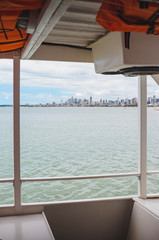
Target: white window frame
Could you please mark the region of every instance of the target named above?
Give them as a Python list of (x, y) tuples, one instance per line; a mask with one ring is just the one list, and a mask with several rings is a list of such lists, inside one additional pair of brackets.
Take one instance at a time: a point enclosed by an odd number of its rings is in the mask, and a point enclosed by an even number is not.
[[(21, 184), (24, 182), (55, 181), (68, 180), (93, 179), (105, 178), (124, 177), (135, 176), (139, 178), (138, 196), (143, 199), (147, 199), (147, 175), (155, 174), (159, 174), (159, 171), (151, 171), (147, 172), (147, 76), (140, 76), (138, 80), (139, 82), (139, 91), (138, 98), (139, 106), (138, 104), (139, 114), (139, 170), (138, 172), (115, 174), (98, 175), (80, 176), (76, 177), (76, 176), (65, 177), (43, 178), (21, 178), (20, 171), (20, 52), (16, 51), (13, 55), (13, 112), (13, 116), (14, 121), (13, 125), (14, 145), (13, 147), (14, 151), (14, 179), (0, 179), (0, 183), (5, 183), (9, 182), (14, 184), (14, 203), (15, 213), (18, 214), (24, 212), (24, 203), (22, 206), (21, 197)], [(34, 210), (36, 208), (35, 205), (42, 205), (47, 203), (33, 204), (31, 203), (26, 206), (34, 206)]]

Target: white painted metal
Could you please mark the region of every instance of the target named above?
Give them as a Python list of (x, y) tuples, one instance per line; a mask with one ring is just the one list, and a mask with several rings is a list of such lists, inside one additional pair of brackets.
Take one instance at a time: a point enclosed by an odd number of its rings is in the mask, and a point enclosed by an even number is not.
[(101, 1), (97, 0), (81, 1), (77, 0), (75, 1), (69, 1), (70, 3), (69, 7), (66, 9), (62, 16), (55, 25), (51, 25), (53, 27), (49, 33), (45, 38), (43, 42), (48, 43), (53, 43), (78, 46), (87, 48), (90, 43), (94, 42), (102, 36), (104, 36), (107, 32), (106, 30), (99, 25), (96, 21), (96, 16), (99, 8), (101, 4)]
[[(114, 197), (104, 198), (92, 199), (76, 200), (72, 200), (51, 202), (44, 202), (30, 203), (26, 203), (22, 204), (21, 210), (21, 214), (35, 214), (40, 213), (44, 211), (44, 207), (46, 206), (60, 204), (58, 205), (63, 204), (80, 203), (98, 202), (109, 201), (122, 200), (126, 200), (136, 198), (139, 196), (135, 195), (129, 195), (131, 196)], [(0, 208), (0, 216), (12, 216), (17, 214), (13, 205), (1, 205)]]
[[(106, 178), (110, 178), (127, 177), (132, 176), (140, 177), (140, 173), (136, 172), (132, 172), (134, 173), (128, 173), (114, 174), (100, 175), (96, 175), (80, 176), (74, 176), (60, 177), (56, 177), (40, 178), (21, 178), (21, 182), (26, 182), (43, 181), (57, 181), (72, 180), (89, 179)], [(0, 183), (10, 183), (14, 182), (14, 179), (10, 179), (6, 178), (7, 179), (0, 179)], [(159, 171), (149, 171), (145, 174), (150, 175), (155, 175), (159, 174)]]
[(37, 10), (30, 10), (29, 13), (29, 20), (28, 25), (26, 31), (26, 33), (31, 34), (33, 34), (35, 30), (37, 24), (38, 12)]
[(157, 66), (159, 67), (159, 50), (158, 48), (159, 36), (150, 35), (146, 35), (143, 33), (131, 33), (130, 44), (130, 49), (125, 48), (124, 33), (118, 32), (111, 32), (105, 36), (100, 39), (92, 45), (95, 67), (96, 72), (99, 73), (118, 71), (125, 68), (135, 67), (139, 67), (144, 66), (144, 67)]
[(20, 52), (16, 51), (18, 52), (14, 52), (13, 63), (13, 89), (14, 93), (13, 98), (13, 105), (14, 123), (13, 127), (14, 131), (13, 133), (14, 137), (14, 196), (16, 212), (18, 213), (20, 212), (21, 204), (21, 190), (20, 171)]
[(144, 200), (140, 198), (133, 198), (133, 200), (149, 211), (153, 214), (156, 215), (156, 216), (159, 220), (159, 199), (154, 199), (156, 198), (152, 199), (148, 199)]
[(40, 15), (38, 19), (37, 27), (35, 31), (33, 36), (30, 37), (23, 48), (22, 53), (22, 59), (25, 59), (28, 54), (34, 45), (37, 41), (44, 29), (47, 25), (53, 14), (56, 10), (61, 2), (61, 0), (53, 1), (55, 0), (46, 0), (43, 9), (41, 11)]
[(66, 10), (70, 5), (73, 0), (62, 0), (64, 1), (58, 0), (59, 1), (51, 0), (49, 4), (47, 2), (45, 7), (44, 8), (45, 10), (42, 17), (40, 15), (40, 19), (41, 18), (36, 30), (35, 30), (34, 34), (31, 39), (30, 39), (28, 44), (22, 53), (22, 59), (29, 59), (39, 47), (44, 40), (62, 16)]
[(23, 178), (22, 177), (21, 182), (25, 182), (42, 181), (54, 181), (71, 180), (76, 180), (87, 179), (91, 179), (112, 178), (125, 177), (134, 176), (139, 177), (140, 175), (140, 173), (134, 172), (132, 173), (128, 173), (114, 174), (100, 175), (96, 175), (80, 176), (75, 176), (59, 177), (42, 178)]
[(102, 73), (108, 71), (117, 71), (122, 68), (124, 68), (124, 64), (123, 47), (123, 42), (122, 33), (118, 32), (112, 32), (110, 33), (109, 33), (90, 46), (91, 48), (92, 46), (92, 50), (94, 61), (95, 69), (96, 73)]
[(1, 239), (10, 240), (54, 240), (54, 238), (48, 223), (46, 219), (43, 214), (32, 214), (30, 215), (13, 216), (7, 217), (1, 217), (0, 220), (0, 235)]
[(4, 179), (0, 179), (0, 183), (10, 183), (8, 182), (13, 183), (14, 181), (14, 179), (10, 179), (6, 178)]
[(159, 198), (159, 193), (155, 193), (157, 194), (147, 194), (147, 198), (150, 199), (155, 198), (153, 199), (158, 198)]
[[(42, 213), (40, 212), (44, 211), (44, 207), (41, 203), (41, 205), (37, 205), (32, 204), (24, 206), (22, 204), (21, 209), (20, 215), (21, 214), (31, 214)], [(17, 212), (14, 205), (8, 204), (10, 205), (0, 205), (0, 216), (8, 216), (17, 215)]]
[[(59, 201), (49, 202), (44, 202), (30, 203), (26, 203), (22, 205), (23, 209), (28, 208), (26, 207), (31, 207), (29, 208), (34, 209), (36, 207), (44, 207), (46, 206), (60, 204), (58, 205), (66, 204), (77, 203), (81, 203), (98, 202), (109, 201), (122, 200), (126, 200), (135, 198), (139, 197), (136, 195), (132, 195), (128, 196), (116, 197), (100, 198), (90, 199), (72, 200)], [(1, 212), (0, 214), (1, 216)], [(27, 214), (27, 211), (26, 212)]]
[(49, 234), (52, 239), (53, 240), (55, 240), (52, 232), (49, 224), (45, 214), (43, 210), (42, 215), (44, 220)]
[(138, 98), (139, 118), (139, 142), (140, 140), (139, 149), (139, 169), (140, 175), (138, 193), (140, 198), (146, 199), (147, 197), (147, 173), (147, 76), (139, 76), (139, 84), (138, 88), (139, 90)]
[(159, 212), (158, 211), (158, 208), (153, 207), (150, 205), (157, 205), (155, 204), (150, 204), (149, 201), (150, 200), (144, 200), (139, 202), (136, 202), (134, 203), (131, 216), (128, 233), (127, 240), (158, 240), (159, 232), (159, 215), (155, 213)]
[(88, 49), (78, 48), (66, 46), (47, 45), (41, 45), (38, 49), (33, 55), (30, 59), (33, 60), (40, 60), (53, 61), (78, 62), (91, 62), (92, 64), (93, 60), (92, 51)]
[(148, 170), (147, 175), (154, 175), (159, 174), (159, 171), (149, 171)]

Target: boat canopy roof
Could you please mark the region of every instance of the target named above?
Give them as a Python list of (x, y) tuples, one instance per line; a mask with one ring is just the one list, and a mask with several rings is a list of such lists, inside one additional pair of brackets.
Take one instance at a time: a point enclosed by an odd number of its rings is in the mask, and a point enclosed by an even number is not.
[[(87, 62), (93, 62), (92, 53), (90, 45), (108, 33), (108, 31), (101, 27), (96, 21), (96, 16), (103, 1), (95, 0), (22, 0), (5, 0), (0, 2), (1, 20), (0, 18), (1, 27), (1, 34), (4, 42), (10, 42), (12, 41), (10, 34), (14, 31), (7, 32), (7, 28), (12, 24), (12, 29), (15, 29), (17, 36), (19, 39), (19, 46), (15, 38), (14, 46), (10, 43), (10, 47), (0, 43), (0, 58), (13, 58), (13, 50), (20, 49), (21, 59), (46, 60), (66, 61)], [(8, 19), (10, 15), (13, 19)]]
[[(123, 0), (110, 1), (102, 0), (0, 0), (0, 23), (1, 27), (0, 36), (0, 58), (13, 58), (15, 50), (18, 49), (21, 59), (26, 60), (45, 60), (58, 61), (81, 62), (93, 62), (92, 46), (102, 38), (103, 39), (110, 32), (105, 29), (97, 22), (96, 18), (100, 10), (103, 10), (104, 3), (115, 4), (127, 1)], [(144, 2), (143, 0), (133, 0), (129, 2), (136, 1)], [(155, 20), (158, 20), (158, 16), (155, 15)], [(141, 11), (148, 11), (146, 8)]]

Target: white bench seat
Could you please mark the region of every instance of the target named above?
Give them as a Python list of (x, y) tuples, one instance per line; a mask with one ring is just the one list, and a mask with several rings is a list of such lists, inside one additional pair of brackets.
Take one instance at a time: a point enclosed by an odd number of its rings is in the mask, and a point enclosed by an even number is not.
[(40, 214), (24, 215), (16, 216), (4, 217), (0, 217), (0, 240), (54, 240), (54, 238), (48, 223), (44, 215), (42, 213)]

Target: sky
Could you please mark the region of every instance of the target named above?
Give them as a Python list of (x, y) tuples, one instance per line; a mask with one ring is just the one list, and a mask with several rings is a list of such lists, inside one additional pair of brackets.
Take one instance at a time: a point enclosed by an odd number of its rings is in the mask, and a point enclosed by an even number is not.
[[(96, 74), (94, 69), (94, 65), (89, 63), (79, 63), (35, 61), (31, 61), (21, 60), (21, 78), (20, 82), (21, 86), (21, 104), (37, 104), (42, 103), (42, 104), (55, 102), (60, 103), (62, 98), (63, 102), (71, 97), (84, 99), (85, 98), (89, 99), (91, 95), (94, 101), (98, 101), (101, 99), (106, 100), (115, 100), (118, 98), (120, 99), (137, 97), (138, 93), (138, 78), (125, 77), (120, 75), (108, 76), (100, 74)], [(0, 104), (13, 104), (13, 75), (12, 71), (13, 67), (13, 63), (12, 60), (0, 60)], [(156, 97), (159, 97), (159, 87), (151, 77), (148, 77), (148, 96), (156, 95)]]

